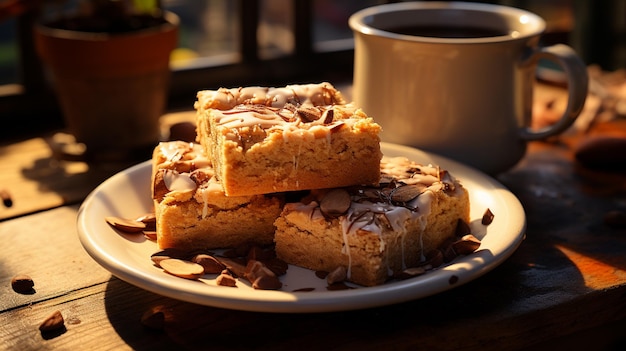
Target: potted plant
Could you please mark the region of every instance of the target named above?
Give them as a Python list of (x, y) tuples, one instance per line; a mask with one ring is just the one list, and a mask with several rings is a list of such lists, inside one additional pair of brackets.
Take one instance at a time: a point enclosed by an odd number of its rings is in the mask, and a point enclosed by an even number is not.
[(108, 158), (141, 158), (146, 156), (160, 139), (159, 117), (165, 112), (170, 73), (169, 62), (171, 52), (177, 47), (179, 19), (175, 14), (162, 10), (158, 1), (91, 0), (78, 2), (82, 11), (44, 19), (34, 27), (34, 37), (36, 50), (49, 76), (52, 88), (56, 92), (68, 131), (80, 143), (86, 145), (85, 160)]

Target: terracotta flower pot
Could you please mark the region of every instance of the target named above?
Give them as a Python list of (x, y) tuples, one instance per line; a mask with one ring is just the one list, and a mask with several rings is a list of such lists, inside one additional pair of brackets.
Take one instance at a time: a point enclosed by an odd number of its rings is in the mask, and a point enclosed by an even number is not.
[(138, 150), (148, 150), (156, 145), (160, 138), (159, 118), (164, 113), (171, 71), (169, 65), (170, 53), (177, 47), (179, 19), (174, 13), (165, 12), (166, 23), (143, 30), (120, 34), (91, 33), (51, 28), (45, 25), (38, 25), (35, 29), (35, 44), (39, 55), (50, 75), (50, 79), (59, 99), (68, 131), (80, 142), (86, 145), (88, 153), (111, 153), (128, 154)]

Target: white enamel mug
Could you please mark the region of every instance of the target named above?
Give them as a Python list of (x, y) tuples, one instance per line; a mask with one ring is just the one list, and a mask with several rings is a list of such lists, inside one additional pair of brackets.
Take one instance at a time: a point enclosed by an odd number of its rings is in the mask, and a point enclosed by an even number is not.
[[(520, 9), (497, 5), (456, 2), (402, 2), (371, 7), (357, 12), (350, 17), (349, 24), (354, 33), (355, 47), (353, 101), (383, 127), (381, 137), (383, 141), (412, 146), (455, 159), (492, 175), (508, 170), (525, 155), (527, 141), (543, 139), (563, 132), (575, 121), (582, 109), (587, 95), (588, 81), (586, 66), (572, 48), (562, 44), (544, 47), (538, 44), (546, 26), (545, 21), (535, 14)], [(561, 120), (542, 130), (531, 130), (534, 76), (539, 59), (552, 60), (561, 67), (567, 80), (569, 99)]]

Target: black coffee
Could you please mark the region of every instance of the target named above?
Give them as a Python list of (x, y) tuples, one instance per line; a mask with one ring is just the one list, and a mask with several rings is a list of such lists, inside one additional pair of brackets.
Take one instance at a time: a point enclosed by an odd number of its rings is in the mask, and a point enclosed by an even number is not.
[(503, 36), (508, 34), (508, 32), (490, 28), (480, 27), (464, 27), (425, 25), (412, 25), (410, 26), (404, 26), (392, 27), (385, 29), (386, 31), (406, 35), (427, 37), (448, 38), (479, 38), (486, 37)]

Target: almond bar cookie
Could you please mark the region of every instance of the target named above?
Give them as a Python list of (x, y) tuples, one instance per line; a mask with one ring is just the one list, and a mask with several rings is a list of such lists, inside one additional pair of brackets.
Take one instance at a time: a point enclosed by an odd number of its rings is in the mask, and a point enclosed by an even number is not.
[(221, 88), (215, 91), (199, 91), (196, 102), (198, 142), (203, 145), (227, 196), (236, 196), (376, 183), (379, 177), (378, 166), (381, 155), (378, 135), (381, 127), (360, 109), (346, 103), (342, 95), (329, 83), (290, 85), (280, 88), (251, 87), (232, 89)]
[(401, 157), (395, 158), (384, 157), (380, 165), (381, 181), (377, 186), (353, 187), (312, 192), (309, 198), (297, 203), (287, 203), (276, 223), (275, 245), (278, 257), (288, 263), (318, 271), (330, 272), (342, 266), (347, 270), (347, 281), (366, 286), (380, 285), (396, 274), (407, 268), (419, 265), (430, 251), (439, 247), (448, 239), (454, 236), (458, 220), (469, 221), (469, 198), (466, 189), (450, 173), (435, 166), (417, 164)]
[(153, 197), (157, 222), (157, 243), (160, 248), (175, 248), (187, 250), (202, 249), (231, 248), (247, 245), (265, 245), (272, 244), (275, 230), (273, 223), (280, 213), (284, 202), (282, 194), (242, 196), (225, 196), (221, 185), (214, 176), (214, 171), (205, 155), (202, 147), (198, 144), (179, 141), (161, 142), (153, 151), (153, 174), (152, 181)]

